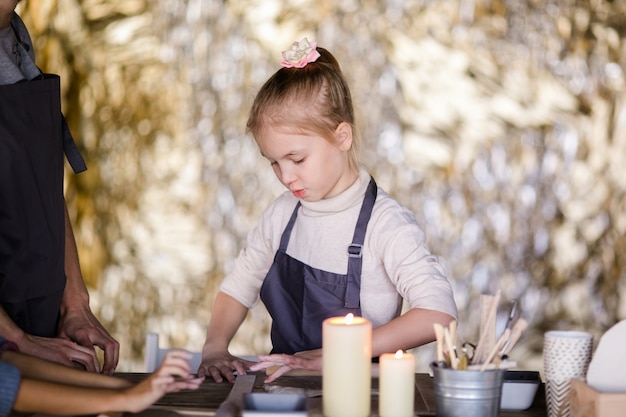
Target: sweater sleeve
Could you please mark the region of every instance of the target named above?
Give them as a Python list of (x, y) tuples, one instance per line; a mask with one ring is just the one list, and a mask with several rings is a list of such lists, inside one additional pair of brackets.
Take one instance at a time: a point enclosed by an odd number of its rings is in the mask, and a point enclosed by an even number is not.
[(400, 295), (406, 300), (411, 308), (418, 308), (439, 311), (457, 318), (457, 308), (454, 300), (452, 288), (438, 257), (432, 254), (426, 245), (426, 237), (423, 230), (419, 227), (413, 214), (388, 197), (381, 204), (376, 227), (378, 239), (376, 243), (387, 275)]
[(0, 361), (0, 417), (8, 416), (16, 399), (21, 380), (20, 370), (14, 366), (4, 362)]

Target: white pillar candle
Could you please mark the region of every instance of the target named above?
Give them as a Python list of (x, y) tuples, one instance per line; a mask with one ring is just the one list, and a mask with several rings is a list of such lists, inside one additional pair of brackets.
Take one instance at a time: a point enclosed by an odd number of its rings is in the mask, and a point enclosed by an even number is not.
[(322, 349), (323, 353), (322, 381), (323, 389), (323, 412), (325, 417), (366, 417), (370, 416), (371, 386), (371, 341), (372, 329), (371, 322), (364, 318), (349, 314), (344, 317), (332, 317), (323, 321)]
[(380, 417), (406, 417), (414, 415), (415, 370), (415, 359), (413, 355), (398, 350), (395, 354), (390, 353), (386, 353), (380, 356), (379, 395), (379, 413)]

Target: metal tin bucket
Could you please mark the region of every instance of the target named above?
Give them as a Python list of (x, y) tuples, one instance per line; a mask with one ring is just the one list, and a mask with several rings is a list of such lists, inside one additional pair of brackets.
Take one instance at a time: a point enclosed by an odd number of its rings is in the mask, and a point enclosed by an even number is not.
[(473, 370), (456, 370), (447, 368), (434, 362), (430, 365), (433, 372), (436, 404), (436, 416), (441, 417), (498, 417), (500, 410), (501, 396), (504, 370), (487, 370), (483, 371)]

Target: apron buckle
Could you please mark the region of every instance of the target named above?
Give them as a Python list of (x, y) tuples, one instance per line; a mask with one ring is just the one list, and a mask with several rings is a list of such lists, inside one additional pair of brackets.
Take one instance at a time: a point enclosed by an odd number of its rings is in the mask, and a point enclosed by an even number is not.
[(351, 258), (361, 258), (362, 256), (362, 251), (363, 245), (359, 244), (352, 243), (348, 248), (347, 253), (348, 251), (348, 256)]

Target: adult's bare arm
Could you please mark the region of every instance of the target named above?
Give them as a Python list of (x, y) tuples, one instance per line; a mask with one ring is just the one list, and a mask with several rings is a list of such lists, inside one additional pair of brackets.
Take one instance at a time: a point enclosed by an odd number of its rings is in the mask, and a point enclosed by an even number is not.
[(128, 381), (124, 379), (83, 370), (70, 367), (44, 359), (20, 352), (9, 351), (2, 353), (2, 361), (9, 363), (19, 368), (22, 377), (36, 379), (43, 381), (83, 387), (104, 388), (110, 388), (114, 389), (130, 387), (132, 384)]
[[(104, 360), (101, 371), (109, 375), (114, 371), (119, 359), (119, 344), (102, 325), (92, 312), (89, 305), (89, 295), (85, 285), (80, 267), (76, 243), (68, 212), (65, 205), (65, 262), (66, 286), (61, 305), (58, 336), (76, 343), (81, 346), (91, 350), (95, 354), (94, 346), (97, 346), (104, 351)], [(95, 367), (89, 363), (80, 362), (89, 370), (100, 371), (97, 361)]]

